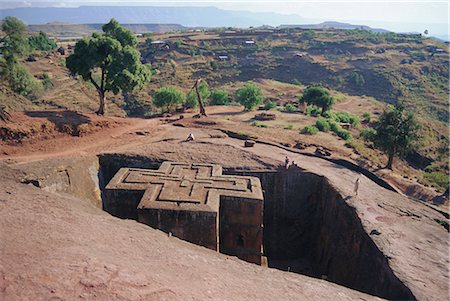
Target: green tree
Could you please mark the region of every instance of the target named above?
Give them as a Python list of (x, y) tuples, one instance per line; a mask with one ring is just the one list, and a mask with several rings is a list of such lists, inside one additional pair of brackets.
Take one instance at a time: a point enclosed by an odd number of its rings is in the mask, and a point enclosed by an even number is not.
[(263, 98), (261, 90), (255, 83), (251, 82), (247, 82), (244, 86), (245, 87), (239, 88), (236, 92), (236, 100), (245, 107), (245, 110), (252, 110), (252, 109), (263, 101)]
[[(74, 53), (69, 56), (66, 60), (66, 65), (73, 74), (80, 75), (83, 79), (92, 83), (98, 92), (100, 100), (100, 104), (97, 114), (102, 115), (105, 113), (105, 94), (110, 91), (117, 95), (120, 90), (129, 91), (142, 88), (150, 79), (150, 71), (147, 65), (142, 64), (140, 53), (136, 50), (137, 40), (133, 33), (119, 24), (116, 20), (112, 19), (109, 23), (104, 24), (102, 28), (104, 33), (95, 33), (89, 38), (84, 38), (76, 43)], [(92, 74), (98, 74), (100, 79), (97, 83)]]
[(185, 94), (180, 91), (174, 87), (162, 87), (156, 91), (153, 97), (153, 104), (156, 106), (161, 108), (167, 112), (170, 112), (173, 107), (177, 105), (179, 105), (183, 103), (185, 99)]
[(0, 74), (8, 80), (9, 85), (14, 92), (24, 95), (28, 95), (41, 89), (42, 87), (40, 84), (27, 69), (18, 62), (18, 58), (26, 54), (29, 50), (27, 36), (27, 27), (22, 21), (14, 17), (7, 16), (4, 20), (1, 26), (1, 30), (6, 34), (0, 39), (0, 52), (3, 56), (3, 58), (0, 62)]
[(224, 105), (228, 103), (229, 101), (229, 95), (227, 91), (222, 89), (216, 89), (218, 90), (213, 90), (211, 94), (211, 105)]
[(31, 50), (43, 50), (45, 51), (53, 49), (57, 47), (56, 43), (48, 38), (47, 34), (41, 31), (40, 31), (38, 35), (33, 35), (28, 38), (28, 43)]
[(305, 89), (303, 95), (298, 99), (302, 103), (306, 103), (309, 105), (316, 105), (322, 108), (321, 116), (324, 116), (327, 110), (331, 109), (331, 108), (335, 101), (333, 97), (331, 96), (326, 88), (319, 86), (310, 86)]
[(388, 156), (388, 161), (386, 168), (392, 169), (393, 160), (396, 155), (403, 155), (409, 151), (418, 137), (417, 132), (418, 134), (419, 125), (413, 113), (405, 114), (403, 105), (394, 108), (390, 107), (386, 110), (383, 113), (380, 117), (377, 125), (375, 128), (377, 132), (374, 138), (374, 143), (376, 147), (385, 152)]
[(25, 24), (20, 20), (15, 17), (8, 16), (4, 19), (0, 29), (6, 34), (0, 39), (0, 51), (6, 61), (9, 65), (17, 62), (16, 58), (25, 55), (29, 51), (27, 37), (26, 39), (27, 28)]
[[(199, 84), (198, 89), (201, 99), (204, 104), (207, 104), (209, 99), (211, 95), (211, 93), (208, 86), (206, 82), (203, 81)], [(198, 100), (196, 92), (193, 88), (187, 95), (186, 97), (185, 106), (187, 108), (194, 108), (198, 107)]]

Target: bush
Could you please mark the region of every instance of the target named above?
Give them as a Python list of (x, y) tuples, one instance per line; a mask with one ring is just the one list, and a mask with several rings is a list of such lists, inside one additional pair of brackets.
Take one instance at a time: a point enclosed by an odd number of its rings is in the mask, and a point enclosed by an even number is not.
[(53, 49), (57, 47), (56, 43), (48, 38), (48, 37), (45, 32), (40, 31), (38, 35), (33, 35), (28, 38), (28, 43), (30, 47), (31, 50), (42, 50), (47, 51)]
[(183, 103), (185, 99), (185, 94), (180, 91), (174, 87), (162, 87), (156, 91), (154, 95), (153, 100), (154, 105), (161, 108), (167, 112), (168, 112), (175, 106)]
[(346, 130), (342, 130), (335, 133), (341, 138), (345, 140), (349, 140), (352, 139), (352, 136), (350, 132)]
[(371, 128), (365, 128), (360, 132), (360, 136), (364, 141), (369, 142), (373, 142), (375, 139), (377, 133), (375, 129)]
[(329, 122), (330, 126), (330, 129), (339, 137), (345, 140), (350, 140), (352, 137), (351, 133), (349, 131), (342, 129), (342, 127), (337, 123), (333, 121), (331, 121)]
[(284, 111), (287, 112), (291, 113), (297, 111), (297, 107), (291, 104), (287, 104), (284, 108)]
[(364, 112), (363, 115), (363, 122), (368, 123), (371, 121), (371, 114), (368, 112)]
[(211, 100), (210, 104), (213, 105), (225, 105), (229, 103), (229, 95), (227, 91), (226, 90), (218, 89), (216, 90), (214, 90), (211, 94)]
[(335, 102), (335, 99), (330, 95), (328, 90), (321, 86), (316, 86), (308, 86), (304, 91), (303, 95), (299, 99), (300, 103), (305, 103), (308, 105), (315, 105), (322, 108), (321, 113), (323, 116), (332, 106)]
[(260, 123), (256, 121), (254, 121), (249, 125), (262, 128), (267, 128), (270, 127), (266, 124)]
[(236, 100), (245, 107), (246, 110), (252, 110), (252, 109), (263, 101), (263, 98), (261, 90), (257, 85), (252, 82), (247, 82), (244, 87), (241, 88), (236, 91)]
[(320, 116), (316, 122), (316, 126), (319, 130), (324, 132), (328, 132), (330, 129), (331, 128), (329, 123), (328, 120)]
[(329, 121), (330, 127), (331, 130), (336, 133), (337, 132), (341, 131), (342, 129), (342, 127), (337, 123), (333, 121)]
[(353, 126), (357, 126), (360, 122), (360, 120), (358, 116), (351, 114), (347, 112), (335, 112), (335, 115), (334, 120), (338, 122), (345, 123), (349, 123), (353, 125)]
[(320, 116), (321, 110), (316, 106), (309, 106), (306, 108), (306, 112), (308, 116), (317, 117), (319, 114)]
[(23, 95), (28, 95), (41, 89), (42, 89), (42, 86), (25, 67), (19, 64), (14, 64), (11, 69), (8, 73), (9, 84), (12, 90), (17, 93)]
[(449, 175), (441, 172), (425, 172), (424, 171), (423, 176), (424, 181), (437, 187), (438, 188), (442, 191), (443, 191), (448, 188), (449, 179)]
[(293, 125), (291, 124), (287, 125), (283, 128), (287, 130), (292, 130), (293, 129)]
[(362, 74), (359, 73), (354, 71), (355, 72), (350, 73), (349, 77), (349, 81), (353, 84), (358, 87), (362, 87), (365, 83), (365, 80)]
[(314, 126), (306, 126), (301, 130), (301, 134), (313, 135), (317, 134), (319, 130)]
[(267, 110), (271, 110), (275, 108), (276, 108), (276, 102), (268, 100), (267, 100), (264, 105), (264, 109)]
[(43, 75), (42, 84), (45, 90), (47, 90), (53, 87), (54, 85), (52, 81), (47, 73), (44, 73)]

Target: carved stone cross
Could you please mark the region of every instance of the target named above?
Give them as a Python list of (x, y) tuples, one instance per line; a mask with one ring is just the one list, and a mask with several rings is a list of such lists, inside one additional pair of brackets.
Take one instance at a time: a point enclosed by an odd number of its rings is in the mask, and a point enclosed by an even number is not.
[(162, 162), (158, 170), (127, 168), (121, 168), (106, 187), (107, 197), (106, 210), (115, 215), (122, 217), (136, 217), (139, 221), (183, 239), (225, 253), (243, 257), (248, 261), (259, 263), (262, 238), (262, 215), (263, 195), (259, 179), (254, 177), (222, 175), (222, 166), (213, 164), (196, 164), (172, 162)]

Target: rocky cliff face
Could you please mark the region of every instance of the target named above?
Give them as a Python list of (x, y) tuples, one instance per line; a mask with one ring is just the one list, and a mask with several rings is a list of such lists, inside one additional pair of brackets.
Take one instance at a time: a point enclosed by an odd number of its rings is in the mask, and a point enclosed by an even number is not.
[(374, 295), (390, 299), (415, 299), (409, 288), (398, 279), (392, 270), (385, 255), (381, 252), (364, 229), (359, 218), (352, 207), (348, 205), (342, 197), (326, 178), (308, 172), (304, 172), (295, 167), (288, 170), (281, 170), (277, 172), (268, 172), (246, 173), (260, 178), (264, 191), (265, 200), (264, 215), (264, 251), (270, 267), (286, 270), (324, 279)]

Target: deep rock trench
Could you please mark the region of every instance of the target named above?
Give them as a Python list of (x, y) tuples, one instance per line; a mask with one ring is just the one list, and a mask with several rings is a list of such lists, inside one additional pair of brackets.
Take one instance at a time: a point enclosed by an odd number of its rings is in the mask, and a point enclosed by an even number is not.
[[(260, 179), (264, 193), (264, 211), (263, 248), (270, 267), (324, 279), (353, 289), (384, 298), (398, 300), (416, 300), (411, 291), (395, 275), (389, 265), (386, 257), (378, 248), (365, 231), (355, 211), (324, 177), (298, 169), (258, 171), (231, 169), (224, 168), (223, 174), (255, 176)], [(121, 167), (131, 167), (157, 169), (163, 160), (153, 160), (146, 157), (117, 154), (104, 154), (99, 156), (99, 177), (98, 184), (103, 197), (104, 188)]]

